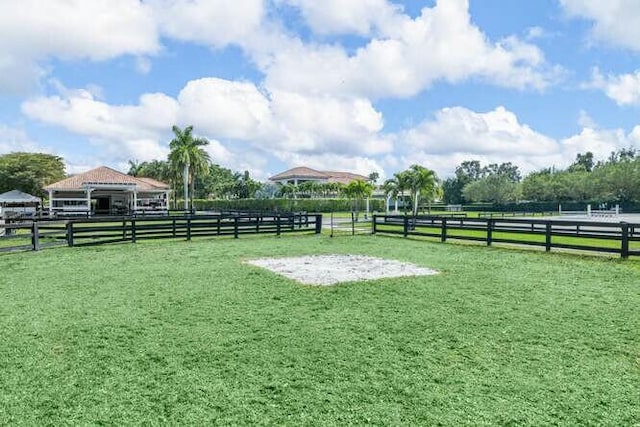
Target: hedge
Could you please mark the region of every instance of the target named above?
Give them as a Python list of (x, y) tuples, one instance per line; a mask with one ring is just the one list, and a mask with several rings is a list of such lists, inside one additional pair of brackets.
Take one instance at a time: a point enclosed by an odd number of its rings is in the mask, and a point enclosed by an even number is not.
[[(222, 211), (231, 210), (238, 210), (260, 212), (288, 212), (295, 211), (318, 212), (347, 212), (352, 210), (354, 206), (353, 200), (349, 199), (326, 198), (308, 199), (278, 199), (215, 199), (211, 200), (205, 199), (194, 199), (194, 210), (201, 210)], [(385, 210), (385, 201), (380, 199), (370, 199), (370, 210), (381, 212)], [(359, 201), (359, 210), (364, 212), (366, 205), (365, 201)], [(182, 207), (180, 199), (177, 206)]]

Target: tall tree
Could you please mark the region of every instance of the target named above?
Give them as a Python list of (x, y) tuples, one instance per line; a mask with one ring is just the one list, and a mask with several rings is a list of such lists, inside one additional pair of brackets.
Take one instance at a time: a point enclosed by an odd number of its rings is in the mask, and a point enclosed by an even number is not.
[(396, 178), (392, 178), (385, 180), (382, 189), (384, 192), (386, 201), (385, 203), (386, 205), (385, 210), (388, 214), (389, 208), (389, 202), (392, 197), (395, 201), (395, 209), (397, 212), (397, 201), (399, 190), (398, 182)]
[(129, 165), (129, 170), (127, 174), (135, 177), (139, 175), (142, 167), (144, 163), (145, 162), (141, 163), (136, 159), (128, 161)]
[(189, 209), (189, 194), (191, 194), (191, 206), (193, 206), (193, 188), (195, 181), (194, 176), (208, 173), (210, 159), (208, 153), (202, 148), (210, 143), (206, 138), (195, 137), (193, 134), (193, 126), (188, 126), (182, 129), (174, 125), (172, 129), (174, 136), (169, 145), (171, 151), (169, 155), (169, 160), (175, 172), (181, 171), (184, 189), (184, 210)]
[(438, 178), (434, 171), (419, 165), (414, 164), (407, 170), (409, 178), (409, 189), (410, 189), (413, 201), (413, 216), (416, 217), (418, 209), (420, 197), (421, 195), (429, 201), (432, 201), (438, 193)]
[(594, 165), (594, 156), (592, 152), (589, 151), (585, 153), (578, 153), (574, 162), (569, 168), (570, 171), (575, 171), (582, 170), (588, 172), (592, 172)]
[(373, 183), (375, 186), (380, 176), (378, 172), (374, 171), (375, 172), (371, 172), (368, 177), (368, 182)]
[(344, 192), (346, 196), (353, 199), (354, 205), (354, 209), (356, 217), (356, 221), (358, 221), (359, 211), (359, 201), (370, 197), (374, 189), (374, 185), (368, 182), (361, 180), (354, 180), (344, 187)]
[(0, 193), (17, 189), (38, 196), (44, 196), (43, 187), (54, 182), (64, 179), (65, 175), (63, 159), (57, 156), (41, 153), (14, 152), (0, 156)]

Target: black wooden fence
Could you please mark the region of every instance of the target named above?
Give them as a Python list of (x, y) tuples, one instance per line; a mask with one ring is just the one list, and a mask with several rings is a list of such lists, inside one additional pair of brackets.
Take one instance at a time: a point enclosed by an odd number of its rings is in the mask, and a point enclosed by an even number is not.
[(4, 230), (4, 237), (0, 238), (0, 252), (24, 250), (39, 250), (46, 247), (65, 245), (72, 246), (83, 246), (122, 242), (135, 242), (148, 239), (179, 238), (189, 240), (193, 238), (209, 236), (230, 236), (237, 239), (240, 235), (257, 234), (313, 233), (320, 234), (322, 229), (322, 214), (302, 214), (212, 215), (193, 215), (165, 217), (119, 217), (88, 219), (78, 219), (62, 221), (38, 221), (9, 224), (0, 224), (0, 230)]
[(419, 216), (415, 218), (407, 216), (393, 216), (373, 215), (373, 233), (393, 234), (397, 235), (434, 237), (443, 242), (451, 239), (484, 242), (488, 247), (494, 243), (502, 243), (543, 247), (548, 251), (554, 248), (613, 253), (618, 254), (623, 258), (631, 256), (640, 256), (640, 224), (620, 222), (605, 222), (537, 219), (495, 218), (450, 218), (439, 216)]

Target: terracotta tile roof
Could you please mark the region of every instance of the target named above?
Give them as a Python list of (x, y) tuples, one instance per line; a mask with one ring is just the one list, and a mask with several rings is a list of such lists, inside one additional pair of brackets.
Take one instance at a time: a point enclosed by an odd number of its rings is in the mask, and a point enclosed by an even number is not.
[(157, 189), (169, 189), (169, 188), (168, 184), (162, 182), (148, 177), (136, 177), (137, 180), (145, 183), (148, 185)]
[(328, 182), (336, 182), (344, 184), (348, 184), (353, 181), (360, 180), (364, 181), (368, 181), (368, 177), (358, 174), (347, 172), (328, 171), (324, 173), (329, 175)]
[(272, 181), (286, 180), (295, 178), (300, 179), (318, 179), (325, 180), (328, 182), (336, 182), (344, 184), (347, 184), (355, 180), (362, 180), (367, 181), (368, 177), (358, 174), (348, 172), (332, 171), (320, 171), (305, 167), (296, 167), (268, 178)]
[(48, 185), (43, 188), (46, 190), (66, 190), (83, 189), (86, 185), (93, 184), (104, 184), (129, 185), (136, 186), (137, 190), (157, 190), (170, 189), (167, 184), (148, 178), (139, 178), (128, 175), (105, 166), (102, 166), (83, 173), (75, 175), (60, 181)]
[(296, 167), (273, 176), (268, 179), (274, 181), (287, 179), (300, 178), (328, 179), (328, 177), (325, 173), (306, 167)]

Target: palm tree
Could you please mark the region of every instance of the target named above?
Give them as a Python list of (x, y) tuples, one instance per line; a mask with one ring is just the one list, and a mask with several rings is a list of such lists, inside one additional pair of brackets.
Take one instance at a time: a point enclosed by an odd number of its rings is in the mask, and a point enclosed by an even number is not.
[(353, 199), (354, 203), (354, 207), (356, 218), (355, 217), (356, 222), (358, 221), (359, 211), (359, 200), (364, 199), (370, 197), (374, 189), (374, 185), (368, 182), (361, 180), (356, 180), (349, 183), (344, 189), (344, 194)]
[(410, 172), (411, 171), (407, 170), (394, 174), (394, 177), (397, 182), (397, 192), (401, 195), (403, 203), (403, 209), (406, 216), (406, 208), (407, 204), (405, 198), (405, 191), (410, 188)]
[(430, 201), (438, 194), (438, 178), (434, 171), (419, 165), (414, 164), (406, 171), (409, 177), (408, 181), (413, 201), (413, 213), (414, 221), (417, 215), (419, 200), (421, 193)]
[[(169, 160), (176, 175), (181, 171), (184, 189), (184, 209), (189, 210), (189, 187), (191, 184), (191, 197), (193, 197), (193, 188), (196, 175), (205, 174), (208, 172), (210, 158), (208, 154), (202, 147), (210, 144), (206, 138), (193, 137), (193, 126), (188, 126), (182, 130), (177, 126), (173, 125), (172, 130), (175, 136), (169, 143), (171, 151), (169, 155)], [(191, 206), (193, 206), (193, 201), (191, 198)]]
[(141, 170), (144, 166), (144, 162), (140, 163), (137, 159), (133, 160), (129, 160), (128, 162), (130, 167), (128, 172), (127, 173), (128, 175), (136, 177), (140, 174)]
[(386, 201), (386, 212), (388, 215), (389, 209), (389, 202), (391, 198), (395, 199), (395, 208), (394, 210), (397, 215), (398, 200), (399, 188), (399, 184), (397, 178), (390, 178), (385, 181), (382, 187), (385, 195)]

